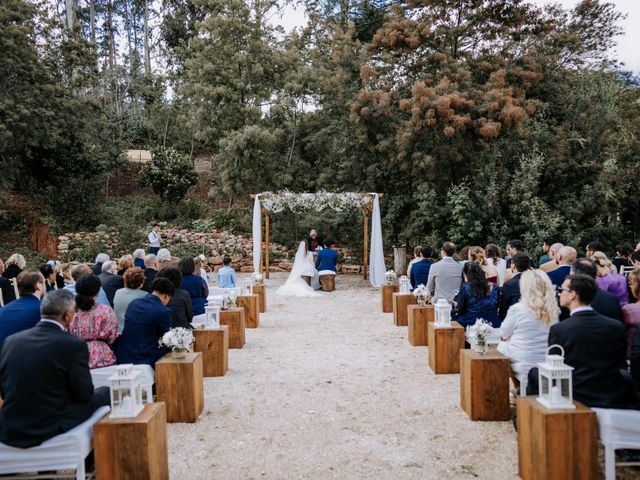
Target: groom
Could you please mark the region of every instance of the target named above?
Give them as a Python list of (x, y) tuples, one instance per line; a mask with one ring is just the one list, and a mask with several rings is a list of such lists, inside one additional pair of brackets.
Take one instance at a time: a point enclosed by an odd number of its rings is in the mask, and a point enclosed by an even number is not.
[(325, 248), (318, 252), (317, 257), (315, 264), (317, 271), (330, 270), (336, 272), (337, 252), (331, 248), (333, 243), (328, 239), (325, 243)]

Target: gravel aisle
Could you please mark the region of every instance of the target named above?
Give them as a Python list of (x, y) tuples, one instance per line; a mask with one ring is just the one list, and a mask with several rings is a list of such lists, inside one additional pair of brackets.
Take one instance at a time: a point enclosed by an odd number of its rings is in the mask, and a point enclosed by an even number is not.
[(379, 292), (357, 276), (338, 276), (337, 291), (309, 299), (283, 299), (275, 295), (275, 289), (285, 281), (286, 273), (275, 273), (266, 281), (268, 312), (261, 314), (260, 328), (247, 331), (247, 343), (243, 349), (229, 351), (229, 372), (222, 378), (205, 378), (205, 410), (196, 424), (172, 424), (168, 425), (170, 474), (172, 479), (360, 479), (369, 478), (392, 479), (409, 478), (432, 479), (456, 478), (507, 479), (517, 478), (517, 457), (516, 434), (510, 422), (471, 422), (459, 406), (459, 375), (433, 375), (427, 365), (425, 347), (412, 347), (406, 339), (407, 329), (393, 326), (391, 314), (380, 313)]

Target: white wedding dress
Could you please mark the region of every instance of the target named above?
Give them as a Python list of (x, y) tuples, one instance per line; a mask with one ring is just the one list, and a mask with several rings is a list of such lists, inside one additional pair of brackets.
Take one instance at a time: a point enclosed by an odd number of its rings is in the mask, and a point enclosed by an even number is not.
[[(312, 252), (306, 253), (306, 242), (302, 241), (299, 245), (290, 274), (284, 285), (278, 288), (276, 292), (277, 295), (292, 297), (310, 297), (321, 296), (315, 290), (320, 287), (318, 272), (315, 266)], [(311, 276), (311, 285), (310, 287), (301, 276)]]

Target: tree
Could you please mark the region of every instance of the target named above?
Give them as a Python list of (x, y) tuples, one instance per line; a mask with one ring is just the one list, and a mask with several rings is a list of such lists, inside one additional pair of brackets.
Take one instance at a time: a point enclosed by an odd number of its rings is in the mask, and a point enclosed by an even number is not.
[(171, 148), (158, 148), (152, 152), (152, 157), (151, 161), (143, 165), (140, 171), (140, 179), (141, 185), (151, 187), (155, 194), (157, 195), (165, 202), (172, 205), (176, 205), (183, 199), (190, 187), (197, 184), (198, 176), (192, 164), (188, 159)]

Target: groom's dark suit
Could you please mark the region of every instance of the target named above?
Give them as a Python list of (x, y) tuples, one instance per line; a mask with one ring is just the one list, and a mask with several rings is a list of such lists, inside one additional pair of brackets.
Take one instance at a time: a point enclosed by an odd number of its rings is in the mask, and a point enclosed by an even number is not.
[(330, 248), (326, 248), (318, 252), (317, 258), (315, 264), (317, 270), (320, 271), (325, 270), (329, 270), (336, 271), (337, 256), (337, 252)]

